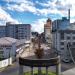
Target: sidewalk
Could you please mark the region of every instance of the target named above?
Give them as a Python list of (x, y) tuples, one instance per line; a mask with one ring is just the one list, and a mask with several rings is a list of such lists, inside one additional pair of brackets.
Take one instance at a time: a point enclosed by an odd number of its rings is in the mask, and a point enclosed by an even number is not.
[(68, 70), (63, 72), (62, 75), (75, 75), (75, 68), (70, 69)]
[(0, 71), (1, 73), (4, 69), (5, 71), (5, 67), (1, 68), (0, 67)]

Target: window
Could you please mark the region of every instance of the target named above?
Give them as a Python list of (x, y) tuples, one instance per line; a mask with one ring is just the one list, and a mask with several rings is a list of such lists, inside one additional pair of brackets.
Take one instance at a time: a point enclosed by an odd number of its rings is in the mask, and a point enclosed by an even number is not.
[(66, 32), (66, 34), (70, 34), (70, 32)]
[(75, 34), (75, 32), (72, 32), (72, 34)]
[(3, 54), (3, 51), (0, 51), (0, 54)]
[(70, 36), (67, 36), (68, 41), (70, 38)]
[(64, 45), (64, 42), (60, 42), (61, 45)]
[(72, 38), (75, 39), (75, 37)]
[(75, 45), (75, 42), (73, 42), (72, 45)]
[(61, 32), (60, 37), (60, 39), (64, 39), (64, 34), (65, 33)]
[(64, 48), (60, 48), (60, 50), (64, 50)]
[(10, 50), (12, 49), (8, 47), (8, 48), (5, 49)]

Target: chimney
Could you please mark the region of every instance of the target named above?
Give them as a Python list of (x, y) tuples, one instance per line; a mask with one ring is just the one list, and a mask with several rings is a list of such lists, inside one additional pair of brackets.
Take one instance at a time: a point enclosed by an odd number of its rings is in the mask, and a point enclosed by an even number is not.
[(68, 9), (68, 17), (70, 23), (70, 9)]

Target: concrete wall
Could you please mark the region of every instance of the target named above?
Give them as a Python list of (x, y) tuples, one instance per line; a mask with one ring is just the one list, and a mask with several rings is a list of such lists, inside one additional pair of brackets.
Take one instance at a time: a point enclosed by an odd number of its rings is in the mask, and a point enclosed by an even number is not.
[[(74, 37), (75, 37), (75, 34), (72, 33), (72, 32), (69, 32), (69, 33), (64, 32), (64, 39), (61, 39), (60, 36), (61, 36), (61, 33), (60, 32), (53, 33), (53, 45), (56, 49), (55, 50), (57, 50), (57, 52), (61, 55), (61, 59), (70, 60), (69, 50), (68, 52), (67, 45), (68, 43), (70, 43), (72, 44), (75, 43), (75, 38)], [(68, 37), (71, 37), (68, 39)], [(61, 44), (61, 43), (64, 43), (64, 44)], [(75, 44), (74, 45), (75, 45)]]
[(10, 58), (0, 61), (0, 68), (5, 67), (12, 64), (12, 58), (10, 56)]
[[(9, 58), (10, 57), (15, 58), (16, 54), (16, 43), (14, 43), (10, 46), (0, 46), (1, 50), (0, 51), (3, 51), (3, 56), (2, 54), (3, 58)], [(13, 60), (14, 60), (14, 59), (13, 58)]]

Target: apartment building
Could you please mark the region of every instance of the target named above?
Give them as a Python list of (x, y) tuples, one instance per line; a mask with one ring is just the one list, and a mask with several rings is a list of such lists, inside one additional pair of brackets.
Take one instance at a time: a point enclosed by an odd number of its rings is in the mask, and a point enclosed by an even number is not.
[(6, 32), (5, 26), (0, 26), (0, 37), (5, 37), (5, 30)]
[(17, 29), (18, 33), (18, 36), (17, 34), (18, 38), (19, 39), (25, 39), (29, 40), (31, 36), (31, 28), (29, 24), (21, 24), (23, 25), (19, 24), (18, 27), (18, 31)]
[(10, 37), (18, 39), (17, 37), (16, 37), (18, 33), (17, 30), (16, 25), (10, 22), (7, 22), (6, 25), (6, 37)]
[(67, 47), (68, 43), (73, 44), (71, 45), (75, 45), (75, 23), (70, 23), (69, 20), (69, 18), (68, 20), (65, 16), (64, 18), (57, 20), (53, 21), (53, 25), (52, 32), (53, 36), (52, 34), (53, 40), (53, 46), (55, 49), (55, 51), (59, 52), (57, 53), (61, 55), (61, 59), (65, 61), (65, 62), (69, 62), (71, 59), (69, 53), (69, 51)]
[(56, 47), (55, 48), (61, 56), (63, 60), (64, 58), (68, 59), (68, 57), (71, 58), (67, 55), (69, 55), (68, 52), (69, 54), (67, 47), (68, 42), (69, 43), (73, 45), (75, 45), (75, 30), (60, 30), (56, 33), (58, 34), (54, 36), (57, 37), (54, 41), (57, 43), (52, 45)]
[(53, 34), (52, 32), (53, 36), (52, 34), (53, 40), (54, 45), (53, 43), (54, 47), (55, 48), (58, 50), (57, 48), (57, 44), (58, 42), (59, 36), (58, 32), (61, 30), (66, 30), (67, 29), (68, 31), (69, 27), (69, 23), (70, 24), (68, 19), (65, 17), (61, 18), (63, 19), (58, 19), (53, 21), (52, 26), (52, 30)]
[(51, 33), (52, 29), (52, 23), (51, 19), (48, 18), (47, 22), (46, 20), (46, 24), (44, 24), (44, 34), (46, 43), (51, 43), (52, 35)]
[(25, 39), (30, 40), (31, 34), (31, 25), (29, 24), (16, 24), (9, 22), (7, 24), (6, 22), (6, 27), (5, 25), (3, 29), (1, 25), (0, 28), (0, 37), (5, 37), (3, 36), (10, 37), (17, 39)]
[(52, 30), (54, 31), (58, 30), (62, 30), (69, 29), (69, 25), (70, 25), (69, 19), (66, 18), (68, 17), (62, 17), (62, 19), (58, 19), (53, 21), (52, 24)]

